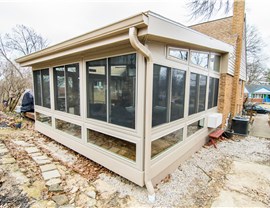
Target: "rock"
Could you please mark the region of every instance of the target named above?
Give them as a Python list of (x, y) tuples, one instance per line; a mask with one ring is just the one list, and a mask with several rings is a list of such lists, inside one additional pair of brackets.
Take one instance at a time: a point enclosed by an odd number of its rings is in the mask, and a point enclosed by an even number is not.
[(75, 208), (75, 206), (73, 205), (67, 204), (69, 205), (59, 206), (59, 208)]
[(32, 206), (31, 204), (31, 208), (55, 208), (57, 207), (55, 202), (53, 201), (42, 200), (40, 201), (36, 201)]
[(55, 178), (48, 180), (46, 183), (47, 187), (48, 186), (59, 184), (62, 182), (60, 178)]
[(3, 148), (1, 149), (0, 150), (0, 155), (4, 155), (8, 153), (9, 152), (7, 148)]
[(25, 142), (26, 141), (22, 141), (18, 140), (19, 141), (14, 141), (12, 142), (20, 146), (25, 147), (32, 147), (35, 145)]
[(52, 196), (52, 200), (56, 202), (57, 205), (63, 205), (67, 203), (68, 201), (68, 199), (66, 195), (64, 194), (60, 195)]
[(11, 171), (10, 175), (14, 178), (15, 178), (15, 184), (23, 184), (28, 182), (30, 180), (20, 171)]
[(29, 148), (25, 148), (26, 152), (29, 154), (39, 152), (39, 149), (36, 147), (27, 147)]
[(93, 187), (90, 187), (85, 190), (85, 194), (89, 197), (95, 199), (96, 197), (96, 192), (95, 192)]
[(56, 168), (57, 167), (53, 164), (48, 164), (40, 166), (41, 171), (44, 172), (51, 170), (55, 170)]
[(35, 157), (42, 156), (42, 153), (38, 152), (30, 154), (31, 157)]
[(72, 194), (77, 192), (79, 189), (79, 188), (75, 186), (70, 190), (70, 194), (71, 192)]
[(113, 194), (116, 192), (116, 189), (107, 183), (100, 179), (96, 180), (93, 184), (95, 185), (96, 189), (100, 194), (101, 198), (106, 199), (107, 199)]
[(54, 192), (59, 192), (63, 191), (63, 187), (62, 186), (58, 184), (54, 184), (54, 185), (49, 186), (49, 191)]
[(58, 171), (56, 170), (50, 170), (52, 171), (42, 172), (42, 177), (43, 175), (44, 180), (46, 180), (46, 181), (53, 178), (57, 178), (61, 176), (60, 175)]
[(26, 185), (23, 186), (23, 190), (27, 195), (29, 197), (33, 198), (37, 200), (41, 199), (43, 191), (44, 191), (45, 187), (45, 185), (43, 181), (36, 181), (32, 184), (33, 185), (29, 187)]
[(2, 164), (12, 164), (16, 162), (16, 160), (12, 157), (8, 157), (6, 158), (2, 158)]
[(91, 207), (96, 205), (96, 200), (89, 197), (86, 194), (82, 193), (80, 194), (79, 194), (76, 200), (76, 203), (75, 201), (76, 206), (81, 207)]
[(35, 159), (33, 158), (35, 162), (39, 165), (43, 165), (51, 163), (52, 162), (48, 159)]

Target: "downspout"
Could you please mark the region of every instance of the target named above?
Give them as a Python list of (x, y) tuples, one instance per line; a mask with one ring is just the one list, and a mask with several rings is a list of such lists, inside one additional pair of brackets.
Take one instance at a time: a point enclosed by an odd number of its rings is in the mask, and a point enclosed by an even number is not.
[(146, 90), (145, 97), (148, 99), (145, 99), (145, 118), (144, 143), (145, 141), (144, 148), (144, 180), (146, 187), (148, 191), (148, 198), (150, 202), (154, 202), (155, 200), (155, 193), (153, 184), (151, 180), (151, 174), (150, 170), (151, 164), (151, 140), (152, 118), (152, 97), (153, 75), (153, 60), (152, 55), (149, 49), (142, 44), (138, 39), (137, 34), (137, 28), (133, 27), (129, 28), (129, 39), (132, 46), (136, 51), (140, 53), (145, 57), (147, 61), (146, 66)]

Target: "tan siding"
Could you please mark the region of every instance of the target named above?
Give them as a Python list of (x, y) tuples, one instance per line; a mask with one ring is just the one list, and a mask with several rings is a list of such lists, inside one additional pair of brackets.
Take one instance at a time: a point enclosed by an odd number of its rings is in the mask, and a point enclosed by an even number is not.
[(244, 80), (245, 82), (247, 78), (246, 60), (246, 39), (245, 28), (244, 26), (243, 35), (242, 49), (241, 58), (240, 73), (240, 79)]
[(235, 46), (232, 54), (231, 52), (229, 55), (229, 58), (228, 69), (227, 73), (231, 75), (234, 75), (235, 65), (236, 50)]

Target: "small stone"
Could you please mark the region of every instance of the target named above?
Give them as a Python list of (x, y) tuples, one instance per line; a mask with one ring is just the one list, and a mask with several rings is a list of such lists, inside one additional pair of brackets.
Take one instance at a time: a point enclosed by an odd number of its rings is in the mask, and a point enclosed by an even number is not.
[(46, 156), (42, 155), (43, 156), (39, 156), (31, 157), (35, 160), (45, 160), (50, 159)]
[(59, 208), (75, 208), (75, 206), (73, 205), (67, 204), (69, 205), (59, 206)]
[(56, 178), (60, 177), (60, 175), (58, 171), (56, 170), (50, 170), (52, 171), (42, 172), (42, 175), (45, 181), (50, 180), (48, 179)]
[(2, 164), (12, 164), (16, 162), (16, 160), (14, 158), (10, 157), (6, 158), (2, 158)]
[(91, 207), (96, 205), (96, 200), (88, 197), (86, 194), (83, 193), (79, 194), (79, 195), (76, 200), (76, 206), (81, 207)]
[(35, 162), (39, 165), (43, 165), (51, 163), (51, 161), (50, 160), (46, 160), (42, 159), (40, 160), (35, 160)]
[(24, 168), (20, 168), (20, 170), (23, 174), (24, 173), (28, 171)]
[(67, 203), (68, 201), (68, 199), (66, 195), (63, 194), (61, 195), (52, 196), (52, 200), (55, 201), (57, 205), (63, 205)]
[(28, 147), (30, 148), (25, 148), (25, 149), (28, 154), (33, 153), (39, 152), (39, 149), (35, 147)]
[(107, 199), (113, 194), (116, 192), (116, 189), (112, 186), (100, 179), (99, 179), (95, 181), (94, 184), (96, 188), (96, 189), (100, 194), (101, 198), (106, 199)]
[(34, 157), (42, 156), (42, 153), (38, 152), (34, 153), (29, 154), (31, 155), (29, 156)]
[(40, 166), (41, 171), (44, 172), (51, 170), (55, 170), (56, 168), (57, 167), (53, 164), (48, 164)]
[(85, 194), (91, 198), (95, 199), (96, 197), (96, 193), (94, 189), (94, 187), (90, 187), (86, 188), (86, 190), (84, 192)]
[(34, 145), (26, 142), (24, 141), (14, 141), (12, 142), (20, 146), (27, 147), (33, 147)]
[(3, 155), (8, 153), (9, 152), (7, 148), (3, 148), (1, 149), (0, 150), (0, 155)]
[(53, 185), (60, 184), (62, 182), (61, 179), (58, 178), (55, 178), (48, 180), (46, 183), (47, 186), (52, 186)]
[(36, 201), (32, 206), (31, 204), (31, 208), (56, 208), (56, 203), (54, 201), (40, 200), (42, 201)]
[(70, 190), (70, 194), (71, 192), (72, 194), (77, 192), (79, 188), (75, 186)]
[(49, 186), (49, 191), (52, 192), (59, 192), (63, 191), (63, 187), (61, 185), (57, 184), (52, 184), (54, 185)]

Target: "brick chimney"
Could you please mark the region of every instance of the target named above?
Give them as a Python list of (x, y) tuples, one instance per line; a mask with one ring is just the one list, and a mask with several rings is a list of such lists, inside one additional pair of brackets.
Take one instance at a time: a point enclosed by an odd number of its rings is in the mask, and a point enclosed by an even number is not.
[(233, 80), (232, 96), (231, 105), (231, 110), (232, 116), (234, 116), (241, 112), (242, 109), (243, 99), (240, 92), (243, 88), (243, 84), (240, 80), (240, 75), (241, 57), (243, 45), (244, 37), (243, 39), (243, 34), (245, 27), (244, 28), (245, 22), (245, 0), (234, 0), (233, 11), (232, 33), (233, 36), (236, 36), (236, 51), (235, 64), (235, 68)]

